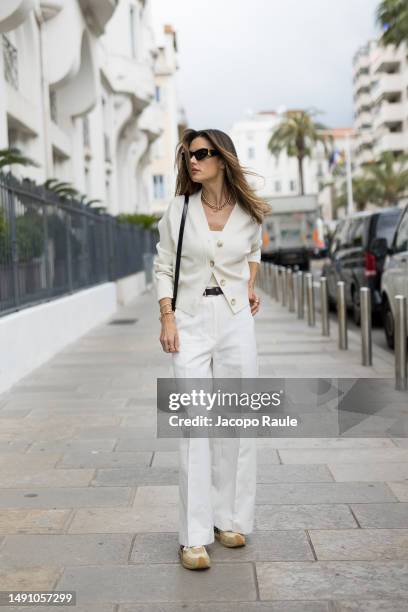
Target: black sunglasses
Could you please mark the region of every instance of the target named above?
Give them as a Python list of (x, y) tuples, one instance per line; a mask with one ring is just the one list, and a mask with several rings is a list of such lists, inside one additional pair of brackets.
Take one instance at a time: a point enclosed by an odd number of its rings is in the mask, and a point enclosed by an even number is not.
[[(210, 157), (219, 155), (219, 152), (217, 150), (213, 149), (204, 148), (200, 148), (200, 149), (193, 151), (188, 151), (188, 152), (190, 159), (194, 156), (198, 162), (199, 161), (200, 161), (206, 158), (206, 157)], [(183, 156), (187, 155), (186, 154), (183, 150)]]

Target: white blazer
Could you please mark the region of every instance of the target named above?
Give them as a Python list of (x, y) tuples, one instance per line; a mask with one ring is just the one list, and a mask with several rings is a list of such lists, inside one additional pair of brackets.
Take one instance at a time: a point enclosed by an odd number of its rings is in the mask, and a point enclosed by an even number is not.
[[(192, 315), (196, 314), (203, 293), (213, 273), (221, 287), (232, 311), (236, 313), (248, 305), (248, 281), (250, 277), (249, 262), (261, 262), (262, 224), (257, 223), (237, 202), (234, 207), (217, 241), (214, 241), (201, 200), (201, 190), (189, 197), (188, 210), (184, 230), (180, 266), (176, 307)], [(185, 196), (180, 195), (173, 198), (158, 224), (160, 240), (156, 245), (157, 251), (154, 262), (154, 274), (158, 301), (165, 296), (172, 299), (178, 237)]]

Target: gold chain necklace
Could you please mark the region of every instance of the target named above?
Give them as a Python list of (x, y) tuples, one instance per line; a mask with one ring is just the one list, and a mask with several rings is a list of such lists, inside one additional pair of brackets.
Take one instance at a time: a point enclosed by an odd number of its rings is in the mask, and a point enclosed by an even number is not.
[(221, 210), (229, 204), (231, 203), (232, 199), (232, 194), (230, 193), (224, 203), (218, 206), (213, 204), (209, 202), (204, 194), (203, 190), (201, 196), (204, 204), (216, 212), (217, 212)]

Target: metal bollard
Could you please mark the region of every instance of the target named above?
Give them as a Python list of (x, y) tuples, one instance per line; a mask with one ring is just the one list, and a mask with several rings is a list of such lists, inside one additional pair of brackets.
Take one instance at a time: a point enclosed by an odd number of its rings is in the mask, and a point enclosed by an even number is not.
[(307, 304), (308, 324), (310, 326), (315, 326), (315, 309), (314, 296), (313, 281), (313, 277), (312, 273), (305, 273), (306, 285)]
[(275, 270), (275, 266), (272, 262), (271, 265), (271, 298), (276, 299), (276, 286), (275, 281), (276, 283)]
[(402, 295), (396, 295), (395, 298), (395, 377), (396, 389), (401, 390), (407, 390), (407, 298)]
[(268, 262), (268, 293), (271, 298), (273, 297), (273, 267), (271, 262)]
[(304, 278), (303, 271), (299, 271), (296, 273), (297, 283), (297, 313), (298, 319), (304, 319)]
[(361, 318), (362, 361), (362, 365), (367, 366), (372, 366), (372, 328), (371, 305), (371, 293), (370, 289), (366, 287), (361, 287), (360, 292)]
[(330, 336), (329, 313), (328, 302), (327, 277), (320, 277), (320, 294), (321, 308), (321, 312), (322, 336)]
[(287, 292), (286, 275), (285, 268), (284, 266), (280, 266), (281, 284), (281, 302), (282, 306), (285, 306), (287, 302)]
[(280, 285), (279, 266), (275, 264), (274, 264), (275, 284), (275, 288), (276, 292), (275, 295), (275, 299), (278, 303), (280, 300)]
[(338, 327), (338, 347), (345, 350), (348, 348), (347, 325), (347, 317), (345, 297), (345, 283), (342, 281), (337, 281), (337, 305)]
[(289, 312), (295, 312), (294, 292), (294, 288), (293, 273), (291, 268), (289, 267), (287, 270), (288, 295), (288, 300)]

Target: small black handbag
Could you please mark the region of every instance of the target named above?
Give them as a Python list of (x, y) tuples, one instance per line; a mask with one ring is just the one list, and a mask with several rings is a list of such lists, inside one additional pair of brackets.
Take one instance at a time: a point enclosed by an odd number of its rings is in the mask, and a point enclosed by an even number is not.
[(178, 285), (179, 271), (182, 246), (183, 235), (184, 231), (184, 227), (187, 214), (189, 199), (189, 194), (185, 194), (184, 206), (181, 219), (178, 239), (176, 259), (176, 264), (174, 281), (174, 285), (172, 303), (172, 309), (174, 312), (176, 308), (176, 304)]

